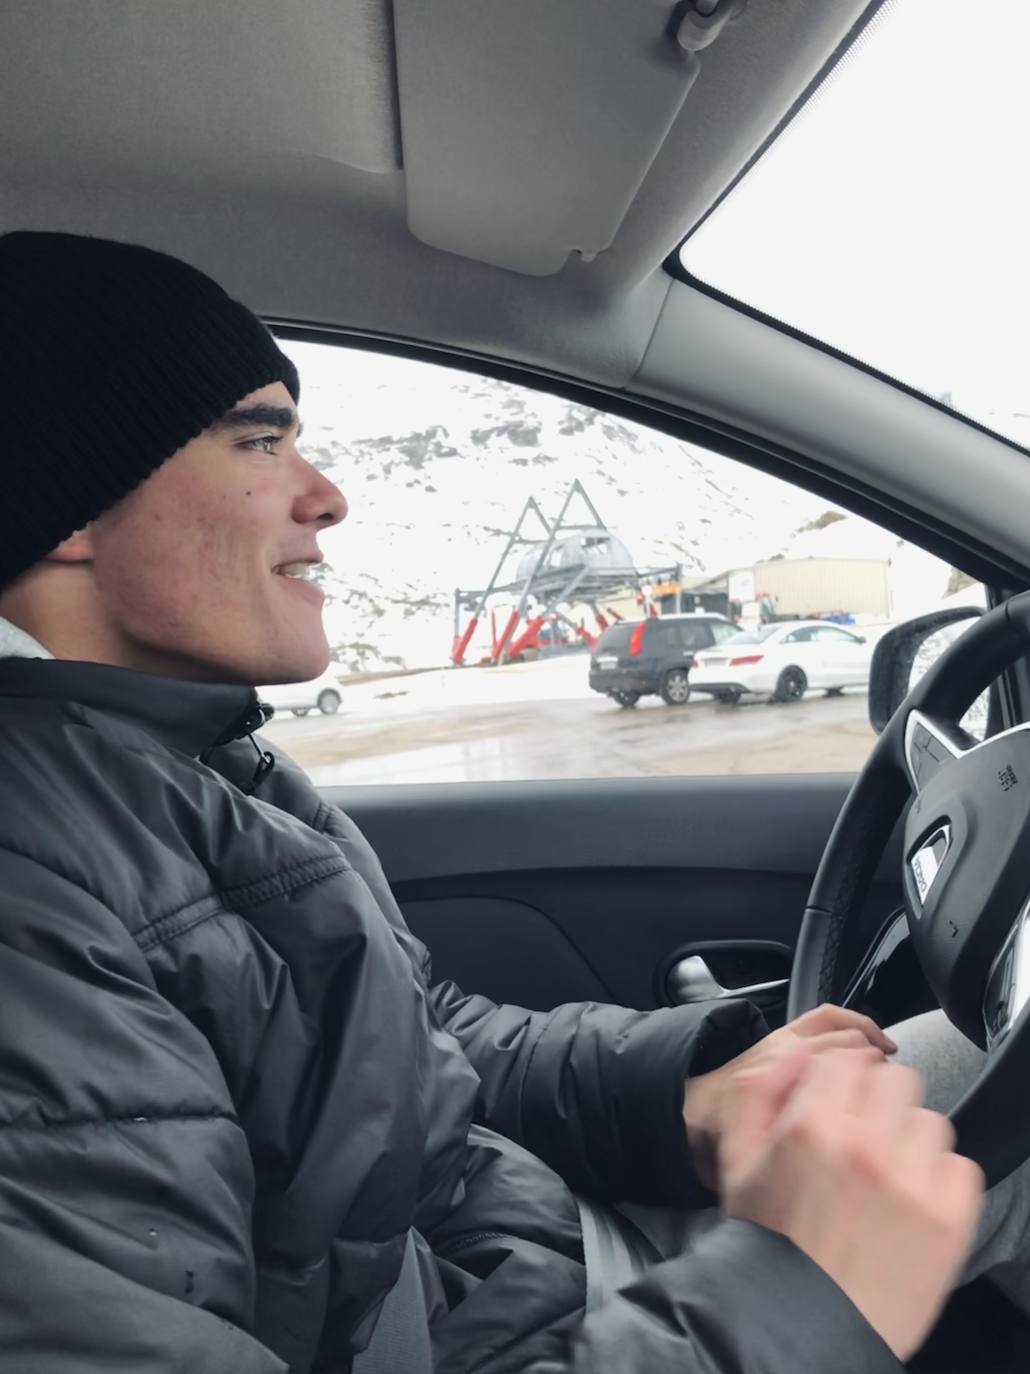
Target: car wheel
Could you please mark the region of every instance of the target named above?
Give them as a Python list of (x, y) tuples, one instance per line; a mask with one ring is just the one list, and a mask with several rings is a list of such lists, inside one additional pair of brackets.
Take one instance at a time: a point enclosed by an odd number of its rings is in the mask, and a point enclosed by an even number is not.
[(666, 673), (661, 683), (660, 694), (666, 705), (675, 706), (685, 705), (689, 700), (691, 693), (688, 672), (683, 669), (675, 668)]
[(303, 708), (291, 708), (291, 713), (297, 717), (305, 717), (309, 712), (310, 708), (305, 707)]
[(788, 667), (783, 670), (779, 676), (774, 694), (774, 700), (784, 702), (801, 700), (807, 688), (808, 684), (806, 674), (798, 667)]
[(736, 689), (726, 689), (715, 693), (716, 701), (723, 704), (729, 704), (734, 705), (738, 703), (742, 694), (740, 690)]
[(639, 700), (640, 694), (632, 692), (618, 691), (613, 691), (610, 695), (612, 699), (622, 708), (631, 708), (636, 706)]
[(341, 703), (341, 698), (338, 692), (329, 689), (320, 693), (317, 699), (317, 704), (318, 708), (323, 714), (330, 715), (335, 714), (338, 710)]

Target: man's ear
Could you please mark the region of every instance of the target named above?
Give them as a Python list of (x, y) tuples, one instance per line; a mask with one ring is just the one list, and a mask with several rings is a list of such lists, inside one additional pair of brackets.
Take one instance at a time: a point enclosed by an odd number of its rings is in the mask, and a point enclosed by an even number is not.
[(46, 555), (44, 561), (62, 563), (79, 563), (92, 562), (94, 557), (91, 525), (86, 525), (65, 539)]

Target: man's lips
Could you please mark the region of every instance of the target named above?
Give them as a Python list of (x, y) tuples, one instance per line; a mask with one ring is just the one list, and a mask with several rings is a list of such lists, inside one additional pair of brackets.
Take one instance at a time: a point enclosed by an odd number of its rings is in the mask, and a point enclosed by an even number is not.
[(317, 551), (313, 554), (304, 554), (285, 559), (273, 566), (272, 573), (279, 575), (308, 576), (313, 569), (321, 565), (324, 560)]
[(286, 587), (290, 588), (296, 595), (305, 596), (315, 604), (321, 606), (325, 599), (325, 593), (322, 588), (302, 577), (281, 576), (278, 580)]
[(321, 557), (316, 550), (315, 553), (292, 558), (275, 565), (272, 570), (274, 576), (284, 584), (292, 586), (296, 590), (298, 595), (306, 596), (314, 604), (321, 606), (325, 599), (325, 593), (312, 579), (313, 572), (323, 563)]

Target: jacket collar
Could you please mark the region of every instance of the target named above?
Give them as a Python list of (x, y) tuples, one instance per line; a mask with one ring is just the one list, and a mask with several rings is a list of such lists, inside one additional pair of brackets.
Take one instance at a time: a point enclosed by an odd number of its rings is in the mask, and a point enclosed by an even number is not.
[(0, 617), (0, 659), (8, 657), (52, 659), (53, 655), (37, 640), (4, 617)]
[(196, 757), (215, 746), (247, 736), (264, 724), (271, 712), (259, 703), (253, 687), (190, 682), (101, 664), (30, 657), (0, 657), (0, 699), (22, 697), (68, 703), (115, 716), (140, 728), (169, 748)]

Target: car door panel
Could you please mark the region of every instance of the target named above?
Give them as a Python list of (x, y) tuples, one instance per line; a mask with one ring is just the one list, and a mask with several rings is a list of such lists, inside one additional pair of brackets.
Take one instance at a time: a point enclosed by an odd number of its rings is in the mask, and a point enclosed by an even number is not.
[(827, 646), (813, 637), (797, 647), (800, 652), (800, 662), (806, 673), (810, 686), (821, 688), (836, 685), (839, 674), (833, 655), (826, 652)]
[[(408, 922), (433, 951), (436, 974), (496, 998), (540, 1008), (579, 998), (596, 998), (644, 1008), (670, 1001), (666, 978), (675, 962), (703, 945), (718, 943), (745, 948), (761, 941), (792, 949), (815, 868), (850, 781), (839, 774), (782, 777), (661, 779), (323, 789), (327, 797), (352, 815), (376, 849)], [(870, 898), (884, 918), (898, 903), (896, 841)], [(745, 963), (732, 985), (753, 981)]]
[(851, 684), (856, 685), (867, 685), (869, 678), (872, 652), (868, 643), (856, 643), (853, 650), (849, 650), (851, 673)]
[(845, 661), (848, 685), (863, 685), (868, 682), (869, 674), (869, 655), (864, 645), (857, 644), (852, 648), (847, 648)]
[(811, 641), (811, 631), (804, 629), (794, 632), (780, 639), (776, 636), (767, 651), (774, 678), (778, 679), (781, 672), (785, 669), (796, 667), (802, 670), (810, 687), (821, 687), (818, 657), (813, 651), (815, 647)]
[(827, 683), (827, 675), (825, 659), (820, 650), (820, 646), (812, 641), (791, 645), (791, 661), (796, 663), (804, 670), (809, 686), (815, 688), (825, 687)]
[(856, 640), (851, 634), (834, 626), (828, 626), (816, 632), (817, 646), (827, 670), (826, 686), (838, 686), (859, 684), (868, 681), (868, 655), (865, 645)]

